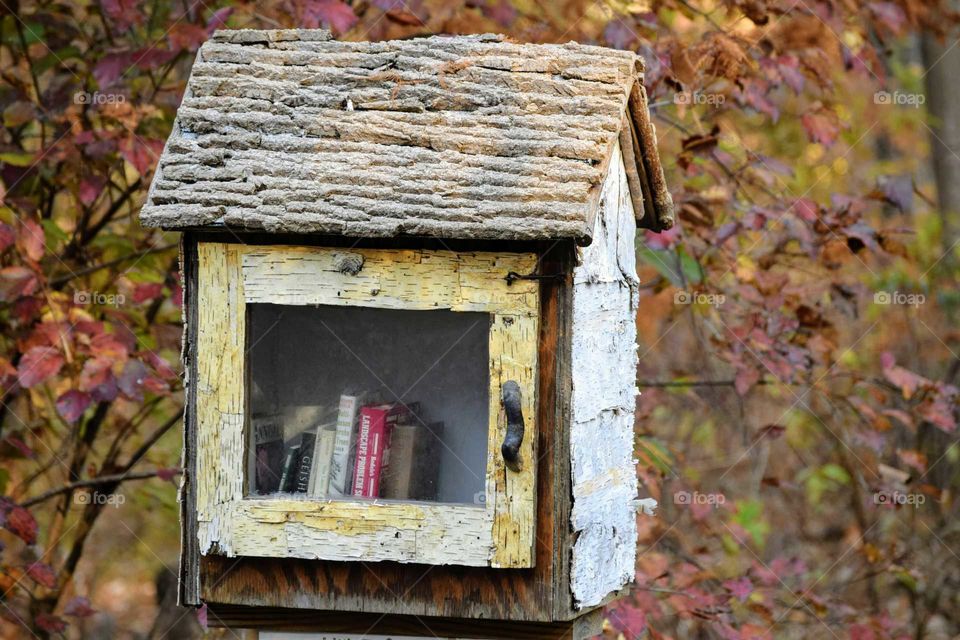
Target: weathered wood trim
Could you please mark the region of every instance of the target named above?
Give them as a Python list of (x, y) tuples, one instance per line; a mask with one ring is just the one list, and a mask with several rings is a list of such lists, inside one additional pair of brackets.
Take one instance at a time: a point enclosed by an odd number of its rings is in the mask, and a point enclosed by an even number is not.
[[(536, 254), (459, 254), (447, 251), (392, 250), (268, 247), (206, 243), (200, 246), (199, 415), (198, 455), (201, 462), (197, 503), (200, 553), (234, 556), (409, 562), (514, 568), (532, 566), (536, 521), (536, 461), (537, 354), (539, 311), (538, 284), (533, 281), (505, 282), (507, 272), (528, 273), (536, 267)], [(245, 332), (246, 303), (323, 304), (401, 309), (444, 309), (491, 312), (490, 342), (490, 420), (485, 504), (476, 506), (403, 503), (244, 498)], [(522, 442), (521, 457), (529, 462), (518, 472), (506, 469), (498, 450), (506, 427), (499, 404), (500, 386), (508, 379), (520, 384), (529, 436)], [(346, 259), (363, 266), (354, 274), (341, 268)]]
[(552, 465), (555, 470), (551, 495), (553, 502), (553, 531), (555, 567), (556, 574), (551, 584), (554, 620), (568, 620), (583, 614), (574, 610), (570, 587), (570, 568), (573, 533), (570, 521), (573, 498), (571, 482), (570, 435), (570, 417), (572, 385), (571, 375), (572, 307), (572, 274), (575, 261), (574, 247), (560, 246), (547, 253), (542, 262), (542, 271), (546, 273), (566, 274), (565, 279), (549, 281), (542, 284), (542, 321), (546, 329), (555, 339), (542, 341), (540, 361), (543, 389), (541, 397), (551, 394), (557, 401), (549, 408), (550, 414), (542, 414), (542, 425), (553, 425)]
[(645, 215), (645, 207), (649, 201), (649, 194), (644, 194), (644, 184), (639, 171), (642, 161), (638, 158), (639, 148), (635, 140), (632, 119), (626, 115), (619, 136), (619, 145), (623, 155), (625, 173), (636, 224), (640, 226)]
[[(667, 187), (662, 166), (657, 147), (658, 145), (656, 131), (649, 112), (647, 96), (642, 81), (636, 81), (631, 89), (628, 104), (628, 109), (633, 123), (632, 137), (639, 146), (637, 156), (642, 162), (643, 174), (639, 177), (646, 186), (644, 206), (650, 214), (642, 217), (642, 226), (658, 232), (672, 228), (674, 224), (674, 207), (671, 195)], [(651, 197), (645, 197), (648, 190)]]
[[(285, 246), (281, 247), (244, 247), (242, 254), (242, 268), (246, 303), (267, 302), (277, 304), (308, 305), (321, 304), (396, 309), (472, 311), (509, 315), (538, 316), (537, 283), (532, 281), (518, 281), (511, 285), (505, 279), (507, 272), (528, 273), (536, 266), (536, 256), (532, 254), (507, 255), (442, 251), (353, 249), (349, 250)], [(341, 270), (345, 260), (357, 260), (362, 267), (354, 274)]]
[(180, 245), (180, 259), (181, 281), (184, 287), (183, 318), (184, 323), (181, 359), (184, 367), (184, 386), (186, 398), (183, 423), (183, 447), (181, 461), (182, 474), (178, 495), (181, 530), (181, 541), (178, 604), (182, 606), (200, 606), (199, 550), (197, 534), (196, 503), (196, 448), (194, 444), (196, 436), (196, 362), (194, 356), (197, 340), (197, 273), (198, 269), (197, 244), (192, 234), (182, 234)]
[[(602, 615), (597, 612), (572, 621), (558, 622), (531, 622), (428, 617), (421, 616), (385, 615), (333, 612), (317, 612), (289, 609), (266, 609), (256, 610), (220, 605), (211, 605), (209, 619), (214, 627), (255, 628), (279, 632), (276, 636), (283, 638), (283, 632), (343, 633), (397, 637), (412, 636), (434, 638), (466, 638), (472, 640), (587, 640), (601, 633)], [(299, 636), (291, 635), (289, 640), (300, 640)]]
[(573, 302), (571, 449), (573, 507), (570, 520), (577, 537), (572, 551), (571, 590), (576, 608), (593, 607), (634, 578), (637, 533), (636, 516), (637, 481), (633, 451), (636, 386), (636, 314), (638, 295), (634, 240), (636, 228), (624, 166), (619, 153), (606, 179), (593, 244), (581, 251), (581, 264), (574, 269)]

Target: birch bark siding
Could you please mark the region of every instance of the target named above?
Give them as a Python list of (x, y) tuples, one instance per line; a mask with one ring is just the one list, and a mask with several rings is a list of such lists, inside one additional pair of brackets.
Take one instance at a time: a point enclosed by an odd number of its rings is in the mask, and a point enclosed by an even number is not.
[(618, 146), (603, 187), (592, 244), (581, 251), (581, 264), (574, 269), (573, 310), (571, 457), (573, 495), (572, 528), (578, 537), (573, 547), (571, 589), (578, 609), (595, 605), (633, 579), (637, 538), (636, 515), (637, 482), (633, 450), (637, 360), (635, 316), (638, 303), (638, 278), (635, 267), (635, 221), (623, 162)]

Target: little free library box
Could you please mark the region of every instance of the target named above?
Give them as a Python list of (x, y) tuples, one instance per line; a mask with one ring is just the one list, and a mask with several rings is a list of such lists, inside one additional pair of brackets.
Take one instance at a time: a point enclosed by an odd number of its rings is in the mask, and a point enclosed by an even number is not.
[(387, 42), (339, 42), (316, 30), (217, 32), (201, 49), (141, 216), (142, 224), (181, 231), (187, 326), (184, 347), (187, 382), (182, 523), (181, 603), (206, 606), (213, 624), (277, 631), (488, 638), (584, 638), (596, 632), (597, 608), (613, 599), (634, 576), (638, 490), (633, 457), (638, 287), (634, 247), (637, 225), (657, 231), (672, 226), (672, 204), (663, 179), (642, 83), (642, 62), (634, 53), (589, 46), (516, 44), (500, 36), (436, 37)]

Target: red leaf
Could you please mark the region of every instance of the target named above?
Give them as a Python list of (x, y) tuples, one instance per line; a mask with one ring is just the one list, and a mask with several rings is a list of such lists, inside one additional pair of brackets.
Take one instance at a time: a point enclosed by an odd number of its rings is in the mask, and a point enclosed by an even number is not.
[(760, 380), (760, 374), (754, 367), (745, 367), (737, 371), (734, 382), (735, 389), (738, 395), (743, 396)]
[(20, 248), (29, 259), (36, 262), (43, 258), (45, 251), (45, 238), (43, 229), (39, 224), (31, 219), (25, 218), (20, 221), (18, 232), (18, 239)]
[(881, 24), (885, 25), (892, 33), (899, 33), (906, 20), (906, 17), (902, 9), (896, 4), (892, 2), (873, 2), (868, 5), (870, 10)]
[(73, 598), (66, 604), (63, 612), (65, 615), (82, 618), (88, 617), (92, 615), (96, 612), (91, 606), (87, 597), (77, 596)]
[(143, 399), (142, 390), (147, 374), (146, 368), (142, 362), (134, 359), (129, 359), (126, 363), (123, 370), (118, 380), (118, 385), (121, 392), (130, 399), (139, 401)]
[(38, 628), (49, 633), (61, 633), (65, 631), (67, 627), (66, 622), (54, 615), (43, 613), (35, 615), (34, 622)]
[(132, 57), (130, 52), (120, 52), (118, 53), (110, 53), (102, 57), (95, 66), (93, 71), (94, 77), (100, 89), (105, 90), (113, 85), (129, 67), (132, 61)]
[(168, 39), (170, 46), (173, 50), (179, 50), (196, 51), (203, 43), (207, 38), (207, 30), (203, 27), (193, 24), (181, 22), (175, 25), (168, 33)]
[(57, 411), (68, 423), (73, 424), (80, 418), (89, 406), (91, 402), (90, 394), (75, 390), (69, 390), (63, 394), (57, 399), (56, 404)]
[(10, 507), (5, 516), (3, 524), (4, 528), (16, 535), (28, 545), (32, 545), (36, 542), (37, 530), (37, 523), (31, 513), (26, 508), (15, 505)]
[(841, 129), (839, 120), (835, 112), (822, 108), (814, 112), (808, 112), (801, 117), (801, 122), (811, 141), (820, 143), (828, 147), (834, 144), (838, 137)]
[(850, 640), (876, 640), (876, 636), (872, 628), (866, 625), (860, 624), (852, 624), (849, 629), (849, 636)]
[(138, 304), (158, 298), (162, 293), (163, 283), (143, 283), (137, 285), (134, 290), (132, 298), (134, 303)]
[(156, 354), (152, 351), (148, 351), (144, 356), (146, 361), (156, 372), (159, 376), (165, 379), (177, 378), (177, 373), (165, 359)]
[(926, 420), (945, 432), (952, 433), (956, 428), (956, 424), (951, 405), (948, 401), (941, 396), (934, 398), (925, 398), (923, 402), (917, 407), (917, 413)]
[(22, 387), (31, 388), (58, 373), (64, 364), (64, 358), (56, 348), (52, 347), (38, 346), (30, 349), (24, 354), (19, 363), (18, 370), (18, 378)]
[(13, 448), (26, 458), (32, 458), (35, 456), (35, 452), (22, 440), (14, 436), (6, 436), (1, 442)]
[(15, 233), (13, 227), (5, 223), (0, 223), (0, 251), (3, 251), (15, 243)]
[(637, 39), (637, 35), (631, 27), (621, 18), (617, 17), (609, 22), (604, 30), (604, 39), (610, 46), (614, 48), (627, 50), (632, 48)]
[(137, 171), (140, 175), (145, 175), (152, 169), (159, 158), (159, 155), (163, 148), (163, 142), (156, 140), (146, 140), (137, 135), (130, 138), (126, 138), (120, 141), (120, 150), (121, 156), (131, 164)]
[(819, 207), (816, 202), (802, 197), (794, 202), (792, 208), (794, 213), (801, 219), (809, 223), (813, 223), (819, 220)]
[(888, 352), (884, 352), (881, 356), (881, 361), (883, 368), (884, 377), (891, 383), (900, 388), (905, 399), (910, 399), (919, 388), (931, 385), (929, 380), (894, 364), (895, 361), (893, 355)]
[(165, 481), (171, 481), (179, 475), (181, 471), (179, 468), (164, 468), (162, 469), (157, 469), (156, 472), (158, 478)]
[(114, 24), (118, 30), (125, 31), (135, 24), (141, 24), (143, 20), (143, 14), (138, 8), (139, 0), (103, 0), (101, 5), (105, 14)]
[(90, 176), (83, 179), (79, 186), (79, 198), (82, 204), (89, 206), (95, 201), (102, 191), (105, 185), (105, 180), (99, 176)]
[(803, 74), (799, 69), (799, 63), (797, 58), (792, 55), (780, 56), (779, 63), (779, 71), (784, 81), (795, 93), (800, 94), (803, 90), (805, 83), (805, 78)]
[(494, 20), (502, 26), (508, 26), (517, 18), (517, 10), (512, 6), (508, 0), (488, 0), (480, 7), (485, 16)]
[(207, 606), (204, 602), (201, 607), (197, 609), (197, 619), (199, 623), (204, 630), (208, 630), (207, 610)]
[(905, 464), (913, 468), (922, 473), (926, 471), (927, 465), (927, 456), (921, 452), (913, 450), (898, 449), (897, 454), (898, 458)]
[(784, 426), (776, 424), (768, 424), (761, 428), (754, 437), (754, 441), (760, 440), (765, 438), (768, 439), (776, 439), (782, 436), (786, 429)]
[(148, 71), (156, 69), (172, 60), (178, 53), (167, 47), (149, 47), (131, 52), (130, 57), (139, 69)]
[(617, 630), (629, 633), (631, 638), (639, 638), (643, 636), (643, 632), (647, 627), (647, 620), (646, 615), (642, 608), (638, 607), (627, 601), (619, 601), (616, 606), (608, 610), (609, 618), (610, 622)]
[(169, 385), (165, 382), (153, 376), (148, 376), (143, 384), (144, 389), (157, 395), (164, 395), (169, 393)]
[(91, 355), (111, 360), (116, 363), (120, 363), (127, 359), (128, 355), (128, 351), (126, 345), (119, 341), (114, 334), (103, 334), (95, 336), (91, 342)]
[(227, 20), (233, 12), (235, 8), (227, 6), (217, 10), (210, 17), (207, 22), (207, 35), (212, 34), (215, 30), (223, 28), (226, 24)]
[(41, 585), (51, 589), (55, 587), (57, 582), (56, 575), (52, 568), (48, 565), (43, 563), (34, 563), (27, 568), (27, 574), (36, 582)]
[(658, 233), (650, 231), (645, 231), (645, 244), (648, 248), (656, 250), (662, 250), (671, 248), (680, 240), (681, 234), (681, 225), (678, 224), (668, 230)]
[(11, 266), (0, 270), (0, 301), (12, 301), (24, 296), (32, 295), (37, 289), (38, 281), (35, 273), (26, 267), (20, 266)]
[(315, 27), (321, 24), (328, 27), (337, 35), (343, 34), (355, 25), (358, 20), (351, 7), (340, 0), (305, 0), (304, 5), (304, 18), (308, 26)]
[(93, 400), (100, 402), (113, 400), (117, 394), (117, 385), (111, 370), (111, 361), (104, 358), (96, 357), (86, 361), (80, 375), (80, 390), (90, 392)]
[(728, 580), (723, 582), (723, 587), (729, 591), (731, 595), (737, 598), (740, 602), (744, 602), (749, 597), (753, 591), (753, 583), (745, 576), (744, 576), (736, 580)]

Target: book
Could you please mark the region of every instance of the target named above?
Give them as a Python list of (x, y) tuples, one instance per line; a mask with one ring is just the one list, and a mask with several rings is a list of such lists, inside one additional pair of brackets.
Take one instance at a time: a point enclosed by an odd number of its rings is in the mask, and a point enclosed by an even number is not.
[(294, 489), (294, 493), (309, 493), (311, 481), (311, 474), (317, 439), (317, 433), (309, 431), (304, 431), (301, 435), (301, 439), (299, 447), (299, 455), (296, 478)]
[(442, 457), (442, 439), (445, 426), (443, 421), (429, 423), (426, 428), (422, 443), (422, 448), (419, 453), (420, 461), (417, 467), (417, 473), (414, 478), (411, 498), (419, 500), (434, 501), (438, 499), (439, 477), (441, 466), (440, 462)]
[(354, 467), (352, 496), (374, 498), (379, 497), (381, 474), (384, 463), (384, 457), (389, 445), (389, 440), (393, 427), (401, 417), (410, 413), (410, 408), (400, 403), (371, 406), (365, 406), (360, 409), (355, 468)]
[(420, 460), (418, 449), (422, 447), (424, 428), (417, 424), (399, 424), (394, 427), (389, 444), (389, 455), (386, 460), (381, 479), (381, 497), (391, 499), (411, 499), (417, 462), (423, 465), (426, 461)]
[(392, 499), (427, 500), (435, 500), (437, 493), (437, 480), (439, 468), (439, 455), (440, 435), (443, 429), (443, 422), (436, 422), (426, 426), (409, 422), (398, 423), (394, 428), (389, 441), (389, 455), (385, 456), (385, 466), (382, 472), (380, 497)]
[(358, 396), (345, 394), (340, 396), (336, 425), (336, 432), (330, 467), (329, 492), (330, 496), (346, 496), (352, 494), (353, 464), (356, 456), (357, 418), (360, 400)]
[(337, 423), (329, 423), (318, 428), (316, 439), (315, 454), (313, 460), (313, 467), (311, 473), (311, 483), (308, 493), (311, 497), (328, 498), (331, 474), (331, 466), (337, 434)]
[(283, 465), (285, 461), (283, 431), (282, 423), (277, 416), (253, 416), (251, 421), (253, 433), (255, 458), (254, 465), (255, 492), (259, 494), (267, 494), (277, 492), (280, 488)]
[(293, 492), (295, 487), (295, 481), (297, 469), (300, 457), (300, 445), (294, 445), (287, 450), (286, 457), (284, 461), (280, 482), (278, 490), (282, 492)]

